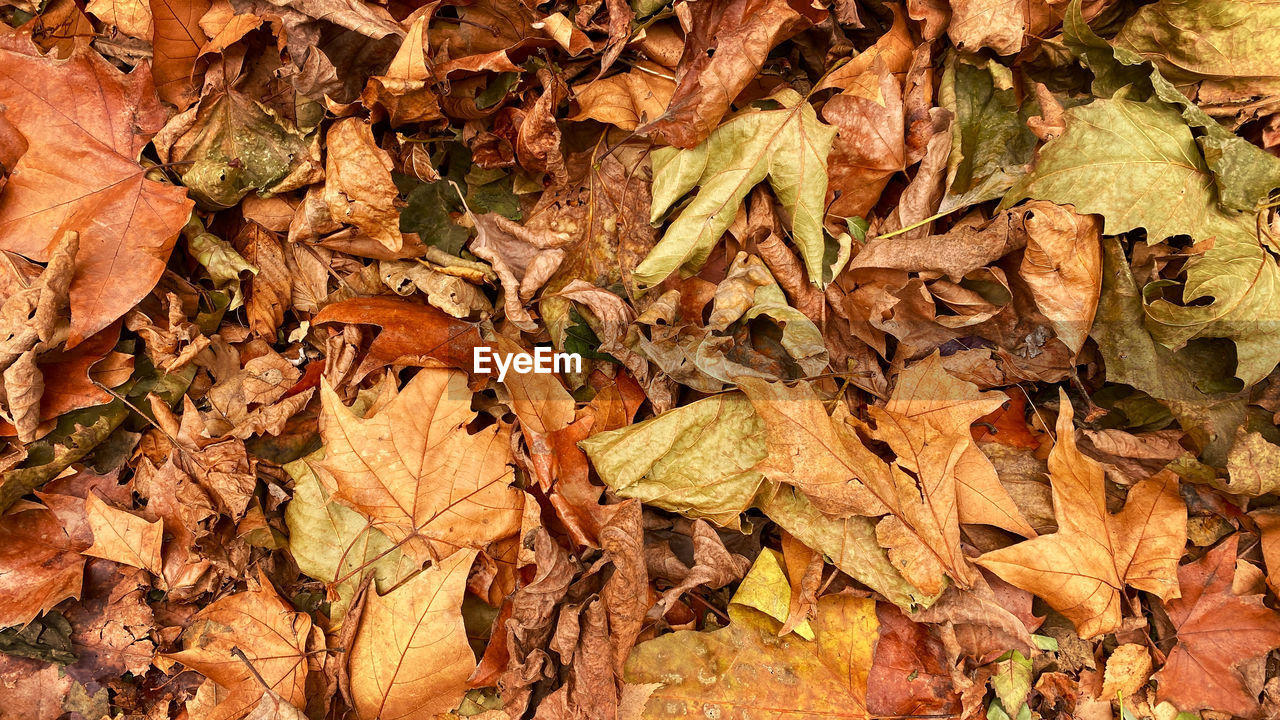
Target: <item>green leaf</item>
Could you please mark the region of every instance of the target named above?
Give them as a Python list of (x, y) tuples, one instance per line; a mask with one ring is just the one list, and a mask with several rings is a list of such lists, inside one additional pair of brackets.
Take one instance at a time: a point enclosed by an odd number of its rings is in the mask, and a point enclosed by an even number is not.
[(696, 518), (705, 518), (723, 526), (737, 527), (740, 513), (750, 506), (763, 476), (751, 468), (765, 456), (763, 423), (756, 415), (750, 402), (740, 393), (733, 392), (706, 398), (634, 425), (597, 434), (579, 443), (604, 482), (622, 497), (640, 499), (643, 503)]
[(202, 204), (218, 208), (232, 207), (251, 191), (269, 191), (281, 184), (295, 171), (318, 170), (318, 147), (312, 157), (314, 136), (305, 135), (264, 105), (235, 90), (210, 100), (201, 101), (189, 131), (174, 145), (184, 148), (182, 155), (171, 160), (193, 163), (182, 176), (182, 182)]
[(1213, 203), (1212, 179), (1187, 125), (1176, 111), (1161, 103), (1114, 99), (1097, 101), (1067, 110), (1065, 134), (1042, 147), (1035, 171), (1013, 186), (1005, 197), (1004, 208), (1025, 197), (1075, 205), (1078, 212), (1103, 215), (1105, 235), (1115, 235), (1145, 227), (1150, 243), (1180, 234), (1202, 235), (1201, 227), (1231, 224), (1232, 220), (1220, 214)]
[(520, 73), (514, 72), (504, 72), (491, 79), (483, 90), (476, 94), (475, 101), (477, 108), (482, 109), (490, 108), (505, 98), (509, 91), (519, 81)]
[(258, 268), (244, 259), (229, 242), (208, 232), (194, 212), (182, 232), (187, 242), (189, 252), (209, 273), (216, 289), (229, 291), (230, 300), (228, 309), (233, 310), (243, 305), (243, 296), (240, 284), (240, 273), (247, 272), (257, 275)]
[[(837, 130), (821, 123), (812, 107), (794, 90), (785, 90), (771, 98), (782, 107), (770, 110), (751, 109), (737, 115), (718, 127), (705, 142), (692, 149), (661, 148), (652, 153), (654, 178), (651, 221), (656, 223), (676, 201), (697, 186), (699, 191), (670, 226), (662, 239), (636, 269), (633, 277), (641, 287), (653, 287), (678, 270), (687, 276), (697, 272), (734, 218), (742, 202), (755, 185), (767, 179), (792, 224), (792, 232), (812, 282), (824, 286), (838, 269), (824, 265), (825, 244), (822, 225), (827, 179), (826, 160)], [(844, 237), (840, 257), (847, 257), (849, 238)]]
[(952, 130), (952, 147), (948, 162), (948, 192), (941, 203), (940, 212), (946, 212), (1001, 197), (1025, 172), (1025, 165), (1031, 161), (1037, 141), (1025, 122), (1029, 117), (1040, 112), (1038, 104), (1031, 98), (1020, 104), (1010, 70), (990, 59), (978, 65), (959, 59), (953, 53), (948, 56), (948, 62), (939, 93), (940, 103), (955, 114)]
[(1091, 334), (1104, 358), (1107, 381), (1129, 385), (1153, 397), (1169, 409), (1204, 453), (1207, 461), (1218, 466), (1225, 463), (1227, 450), (1235, 429), (1243, 423), (1245, 398), (1238, 394), (1202, 392), (1197, 385), (1200, 380), (1223, 372), (1214, 369), (1210, 363), (1222, 359), (1185, 350), (1176, 353), (1156, 341), (1145, 327), (1142, 300), (1119, 239), (1106, 237), (1103, 241), (1103, 267), (1101, 297)]
[(1059, 644), (1056, 638), (1037, 634), (1033, 634), (1032, 639), (1037, 649), (1044, 651), (1057, 652), (1059, 648)]
[(402, 553), (385, 534), (371, 527), (369, 521), (358, 513), (340, 504), (328, 502), (326, 492), (308, 463), (324, 456), (322, 451), (282, 466), (294, 480), (293, 497), (285, 511), (285, 520), (289, 530), (289, 550), (302, 572), (329, 585), (331, 602), (330, 616), (335, 628), (342, 623), (356, 592), (368, 576), (372, 575), (381, 594), (417, 569), (416, 564)]
[(564, 333), (563, 348), (565, 352), (576, 353), (587, 359), (603, 361), (620, 364), (615, 357), (607, 353), (599, 352), (601, 341), (597, 334), (588, 323), (586, 318), (570, 303), (568, 309), (568, 318), (570, 322), (565, 329)]
[[(436, 247), (452, 255), (457, 255), (468, 238), (468, 231), (455, 223), (450, 213), (460, 211), (462, 207), (457, 192), (448, 180), (413, 184), (406, 194), (407, 205), (400, 213), (400, 231), (408, 233), (416, 233), (425, 244)], [(398, 178), (397, 186), (408, 185), (407, 178)]]
[[(1130, 47), (1112, 46), (1095, 34), (1083, 18), (1079, 0), (1069, 6), (1064, 22), (1065, 43), (1095, 74), (1094, 93), (1108, 97), (1125, 85), (1147, 89), (1159, 99), (1179, 109), (1187, 123), (1205, 132), (1197, 139), (1208, 168), (1213, 172), (1219, 203), (1225, 209), (1255, 211), (1265, 202), (1273, 189), (1280, 186), (1280, 159), (1230, 132), (1192, 102), (1154, 66)], [(1138, 20), (1144, 10), (1158, 7), (1162, 3), (1144, 8), (1133, 20)], [(1236, 29), (1246, 26), (1237, 22)], [(1156, 56), (1156, 65), (1163, 67)], [(1135, 27), (1132, 21), (1126, 28)]]
[(1260, 95), (1272, 94), (1280, 89), (1280, 9), (1275, 3), (1249, 0), (1163, 0), (1137, 9), (1114, 40), (1116, 45), (1152, 61), (1169, 79), (1181, 84), (1207, 79), (1253, 79), (1262, 82)]
[(1147, 306), (1150, 333), (1166, 347), (1179, 347), (1195, 337), (1226, 337), (1237, 343), (1237, 376), (1250, 386), (1271, 371), (1280, 359), (1280, 268), (1258, 240), (1253, 217), (1222, 211), (1217, 206), (1213, 180), (1190, 129), (1178, 111), (1159, 101), (1138, 102), (1119, 97), (1068, 109), (1065, 133), (1042, 148), (1035, 171), (1014, 186), (1005, 197), (1004, 207), (1027, 196), (1075, 206), (1078, 212), (1103, 215), (1105, 234), (1114, 235), (1145, 227), (1150, 243), (1180, 234), (1214, 242), (1208, 252), (1187, 262), (1180, 306), (1158, 297)]
[(1003, 708), (1023, 708), (1032, 685), (1032, 662), (1018, 650), (1008, 651), (994, 662), (994, 673), (989, 681)]

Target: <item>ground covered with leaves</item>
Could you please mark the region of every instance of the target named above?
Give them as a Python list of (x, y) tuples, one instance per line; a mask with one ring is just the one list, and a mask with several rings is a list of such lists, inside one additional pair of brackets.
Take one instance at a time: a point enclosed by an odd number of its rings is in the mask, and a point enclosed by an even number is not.
[[(1280, 5), (1256, 0), (384, 0), (0, 0), (0, 720), (243, 720), (985, 718), (989, 720), (1258, 720), (1280, 716), (1280, 217)], [(521, 353), (565, 353), (551, 373), (531, 371)]]

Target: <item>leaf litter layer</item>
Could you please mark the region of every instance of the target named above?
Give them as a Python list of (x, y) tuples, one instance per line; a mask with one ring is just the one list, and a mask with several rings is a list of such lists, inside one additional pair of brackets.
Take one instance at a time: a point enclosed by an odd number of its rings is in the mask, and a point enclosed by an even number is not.
[[(993, 3), (976, 0), (436, 0), (430, 3), (365, 0), (1, 0), (0, 18), (0, 719), (319, 720), (953, 717), (971, 719), (1259, 720), (1280, 714), (1280, 218), (1280, 49), (1274, 4), (1252, 0), (1186, 0)], [(523, 373), (513, 358), (573, 352), (583, 365)]]

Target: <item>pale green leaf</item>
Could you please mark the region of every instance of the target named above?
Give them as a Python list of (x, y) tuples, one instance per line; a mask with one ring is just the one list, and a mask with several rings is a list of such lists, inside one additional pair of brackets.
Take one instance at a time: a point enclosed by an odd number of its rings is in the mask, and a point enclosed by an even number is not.
[(994, 673), (991, 677), (991, 685), (1004, 708), (1022, 708), (1026, 703), (1026, 699), (1032, 685), (1032, 661), (1017, 650), (1008, 651), (994, 662)]
[(385, 534), (371, 527), (368, 520), (355, 511), (340, 504), (328, 502), (328, 495), (308, 463), (322, 458), (323, 450), (285, 465), (284, 469), (294, 480), (293, 497), (286, 509), (285, 518), (289, 531), (289, 551), (302, 572), (329, 585), (331, 604), (330, 615), (335, 628), (343, 622), (356, 592), (368, 576), (372, 575), (380, 592), (384, 592), (417, 569), (416, 564), (402, 553)]
[[(663, 238), (636, 269), (633, 277), (641, 287), (653, 287), (678, 270), (687, 276), (699, 270), (736, 215), (738, 208), (754, 186), (767, 179), (791, 224), (792, 233), (812, 282), (823, 285), (830, 280), (833, 270), (824, 263), (826, 248), (822, 225), (828, 176), (825, 163), (837, 130), (821, 123), (812, 107), (793, 90), (784, 90), (770, 99), (782, 107), (770, 110), (751, 109), (735, 116), (716, 129), (706, 141), (692, 149), (661, 148), (652, 152), (653, 174), (652, 222), (660, 219), (675, 202), (697, 186), (699, 191), (669, 226)], [(848, 257), (848, 238), (844, 238), (838, 257)]]

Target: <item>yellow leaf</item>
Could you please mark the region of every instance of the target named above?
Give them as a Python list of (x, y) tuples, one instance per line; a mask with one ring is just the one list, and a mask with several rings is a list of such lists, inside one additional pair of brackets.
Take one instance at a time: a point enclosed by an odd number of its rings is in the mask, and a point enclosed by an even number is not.
[(662, 683), (650, 696), (642, 717), (652, 719), (703, 717), (739, 718), (744, 717), (866, 718), (867, 680), (878, 638), (879, 625), (873, 600), (838, 594), (821, 598), (813, 625), (816, 641), (807, 641), (793, 634), (776, 637), (781, 624), (761, 613), (740, 605), (730, 605), (730, 626), (711, 632), (679, 631), (638, 645), (628, 660), (623, 679), (628, 683)]
[[(747, 575), (742, 580), (732, 598), (731, 602), (758, 610), (781, 622), (785, 622), (789, 615), (792, 589), (783, 569), (780, 559), (780, 553), (766, 547), (758, 556)], [(806, 620), (797, 625), (792, 631), (807, 640), (814, 640), (814, 634), (810, 623)]]

